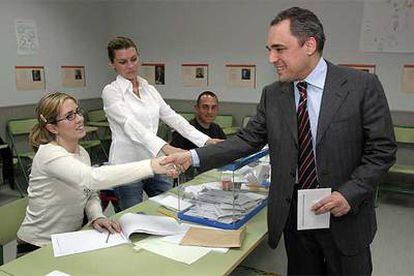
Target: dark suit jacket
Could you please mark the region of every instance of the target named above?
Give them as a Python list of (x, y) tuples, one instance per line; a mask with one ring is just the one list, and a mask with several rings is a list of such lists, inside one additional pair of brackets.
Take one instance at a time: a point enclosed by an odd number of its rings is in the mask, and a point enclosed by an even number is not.
[[(330, 230), (339, 249), (346, 255), (352, 255), (367, 247), (372, 241), (377, 228), (374, 206), (374, 193), (380, 179), (394, 162), (396, 148), (391, 117), (382, 86), (375, 75), (347, 68), (340, 68), (328, 62), (328, 68), (319, 117), (316, 144), (317, 171), (320, 187), (330, 187), (344, 196), (352, 207), (350, 213), (338, 218), (331, 216)], [(286, 223), (294, 188), (298, 153), (296, 109), (295, 105), (293, 83), (276, 82), (264, 88), (256, 114), (241, 132), (221, 143), (196, 150), (200, 158), (200, 169), (205, 170), (221, 166), (233, 160), (257, 151), (267, 143), (269, 144), (272, 173), (268, 209), (268, 233), (269, 245), (275, 249)]]

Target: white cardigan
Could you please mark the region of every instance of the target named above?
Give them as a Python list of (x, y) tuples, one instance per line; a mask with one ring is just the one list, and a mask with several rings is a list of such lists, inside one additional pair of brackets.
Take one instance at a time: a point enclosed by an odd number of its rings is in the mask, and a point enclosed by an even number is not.
[(203, 146), (209, 137), (196, 129), (185, 119), (174, 111), (162, 98), (158, 91), (144, 79), (138, 76), (140, 98), (133, 93), (132, 83), (128, 80), (118, 75), (115, 81), (105, 86), (102, 93), (104, 108), (112, 133), (112, 142), (108, 161), (112, 164), (117, 164), (147, 159), (157, 156), (161, 149), (167, 143), (157, 135), (159, 120), (161, 120), (198, 146)]
[(29, 201), (24, 220), (17, 234), (19, 239), (38, 246), (44, 246), (50, 243), (51, 234), (80, 230), (85, 210), (90, 221), (94, 220), (99, 217), (104, 217), (96, 190), (108, 188), (117, 185), (129, 183), (147, 177), (153, 176), (150, 160), (113, 166), (91, 167), (89, 155), (84, 148), (80, 147), (80, 154), (70, 153), (60, 146), (49, 143), (40, 146), (33, 160), (28, 190)]

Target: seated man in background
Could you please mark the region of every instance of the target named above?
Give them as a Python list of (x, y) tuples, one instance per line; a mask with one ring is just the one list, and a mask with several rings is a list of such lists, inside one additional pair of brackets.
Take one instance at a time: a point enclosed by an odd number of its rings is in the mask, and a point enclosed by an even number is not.
[[(204, 91), (198, 96), (196, 105), (194, 106), (195, 112), (195, 117), (189, 121), (196, 129), (212, 138), (222, 139), (226, 139), (226, 136), (222, 129), (218, 124), (214, 123), (214, 121), (218, 113), (219, 109), (218, 99), (215, 93), (208, 91)], [(182, 136), (175, 130), (172, 135), (172, 140), (170, 145), (175, 147), (187, 150), (197, 148), (197, 146), (187, 139)], [(184, 180), (188, 181), (196, 175), (194, 169), (190, 169), (185, 172), (186, 179)]]
[[(189, 121), (196, 129), (212, 138), (222, 139), (226, 139), (226, 136), (220, 126), (214, 122), (219, 110), (218, 99), (214, 92), (208, 91), (204, 91), (198, 96), (196, 105), (194, 106), (195, 110), (195, 117)], [(187, 139), (182, 136), (175, 130), (172, 135), (172, 140), (170, 144), (175, 147), (187, 150), (197, 148), (197, 146)]]

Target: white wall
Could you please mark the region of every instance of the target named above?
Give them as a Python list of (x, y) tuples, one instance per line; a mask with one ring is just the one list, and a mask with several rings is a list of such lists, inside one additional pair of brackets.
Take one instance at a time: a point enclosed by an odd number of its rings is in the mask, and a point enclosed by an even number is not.
[[(68, 92), (82, 99), (98, 97), (103, 85), (108, 79), (108, 70), (106, 66), (105, 40), (107, 30), (105, 16), (105, 7), (97, 3), (73, 3), (65, 2), (53, 3), (49, 1), (1, 1), (0, 6), (0, 35), (1, 39), (0, 66), (0, 106), (11, 106), (36, 103), (45, 91), (16, 91), (14, 65), (40, 65), (45, 66), (46, 76), (46, 91), (60, 90)], [(35, 20), (37, 27), (40, 47), (36, 55), (25, 56), (17, 55), (14, 19), (20, 19)], [(62, 88), (60, 65), (85, 65), (86, 73), (87, 87), (78, 89)]]
[[(358, 51), (360, 28), (363, 4), (362, 0), (319, 0), (297, 1), (237, 0), (217, 1), (213, 0), (105, 1), (44, 1), (40, 0), (32, 1), (15, 2), (11, 1), (0, 2), (0, 32), (2, 44), (0, 74), (0, 106), (18, 105), (36, 102), (43, 91), (15, 91), (14, 65), (44, 65), (46, 69), (47, 90), (61, 89), (72, 93), (81, 98), (89, 98), (100, 97), (101, 88), (115, 75), (106, 67), (107, 59), (105, 49), (106, 42), (114, 35), (127, 35), (138, 41), (144, 62), (161, 62), (166, 64), (166, 85), (157, 87), (166, 99), (193, 99), (203, 89), (182, 87), (180, 77), (180, 63), (210, 63), (209, 89), (216, 90), (222, 101), (251, 103), (259, 100), (262, 87), (276, 79), (274, 71), (268, 62), (265, 48), (268, 24), (279, 11), (294, 5), (302, 6), (310, 9), (318, 15), (325, 27), (327, 38), (324, 56), (334, 63), (372, 63), (377, 65), (376, 71), (383, 83), (392, 110), (414, 111), (414, 95), (401, 92), (401, 68), (404, 63), (414, 63), (414, 54), (364, 53)], [(17, 56), (16, 51), (16, 44), (14, 32), (14, 18), (36, 20), (40, 42), (40, 52), (34, 56)], [(257, 65), (257, 89), (231, 89), (225, 86), (224, 66), (228, 63), (252, 63)], [(60, 65), (86, 65), (88, 86), (84, 89), (69, 90), (61, 88)]]
[[(265, 47), (268, 25), (278, 12), (286, 8), (296, 5), (308, 8), (316, 13), (324, 25), (327, 38), (324, 56), (334, 63), (370, 63), (377, 65), (376, 71), (382, 82), (392, 110), (414, 111), (414, 94), (404, 94), (401, 90), (401, 68), (404, 63), (414, 63), (414, 54), (364, 53), (359, 51), (359, 39), (363, 8), (363, 1), (329, 0), (285, 1), (267, 1), (263, 0), (247, 1), (240, 0), (216, 1), (138, 1), (108, 3), (107, 7), (111, 13), (109, 35), (129, 35), (139, 42), (144, 61), (166, 63), (166, 85), (158, 88), (165, 98), (193, 99), (201, 89), (182, 87), (180, 81), (180, 63), (201, 62), (210, 64), (210, 88), (217, 92), (222, 100), (240, 102), (258, 102), (262, 87), (275, 79), (274, 71), (268, 63)], [(226, 63), (253, 63), (257, 65), (257, 89), (230, 89), (225, 86), (224, 67)]]

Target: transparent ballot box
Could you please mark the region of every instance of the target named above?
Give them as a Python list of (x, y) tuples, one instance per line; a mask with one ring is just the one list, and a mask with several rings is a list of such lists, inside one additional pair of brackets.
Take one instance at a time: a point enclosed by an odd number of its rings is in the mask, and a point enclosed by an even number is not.
[(204, 182), (189, 186), (183, 185), (178, 186), (178, 218), (182, 220), (225, 229), (237, 229), (242, 226), (251, 218), (267, 205), (268, 189), (270, 181), (270, 167), (268, 153), (268, 149), (264, 149), (256, 153), (227, 165), (220, 169), (207, 172), (211, 177), (209, 182)]

